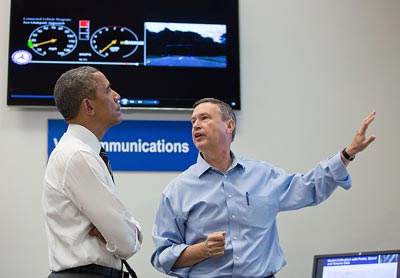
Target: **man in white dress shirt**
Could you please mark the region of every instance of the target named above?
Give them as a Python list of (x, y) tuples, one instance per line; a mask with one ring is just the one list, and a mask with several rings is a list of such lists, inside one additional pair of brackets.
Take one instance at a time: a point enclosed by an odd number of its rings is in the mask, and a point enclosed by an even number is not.
[(68, 129), (62, 137), (50, 156), (44, 178), (44, 187), (42, 203), (45, 215), (45, 223), (48, 240), (49, 261), (51, 273), (49, 278), (128, 277), (126, 272), (122, 271), (122, 260), (126, 260), (133, 255), (141, 248), (142, 236), (140, 225), (130, 214), (115, 194), (115, 188), (113, 179), (106, 165), (99, 154), (101, 148), (100, 141), (108, 129), (122, 121), (122, 116), (118, 102), (120, 95), (112, 89), (109, 82), (103, 73), (93, 67), (83, 66), (65, 72), (57, 81), (54, 91), (55, 102), (58, 109), (68, 124)]

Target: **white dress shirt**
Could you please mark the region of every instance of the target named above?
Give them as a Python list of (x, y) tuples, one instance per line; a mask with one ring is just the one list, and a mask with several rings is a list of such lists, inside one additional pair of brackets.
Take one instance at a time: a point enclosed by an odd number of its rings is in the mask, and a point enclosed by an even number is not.
[[(114, 183), (105, 164), (99, 154), (101, 148), (100, 143), (94, 134), (83, 126), (70, 124), (66, 132), (50, 155), (45, 173), (42, 203), (45, 215), (45, 224), (48, 241), (50, 270), (56, 271), (88, 264), (97, 264), (121, 270), (121, 259), (127, 259), (139, 250), (142, 242), (142, 235), (140, 225), (130, 214), (116, 196)], [(90, 236), (89, 232), (94, 226), (97, 228), (106, 240), (107, 244), (103, 243), (99, 238)]]

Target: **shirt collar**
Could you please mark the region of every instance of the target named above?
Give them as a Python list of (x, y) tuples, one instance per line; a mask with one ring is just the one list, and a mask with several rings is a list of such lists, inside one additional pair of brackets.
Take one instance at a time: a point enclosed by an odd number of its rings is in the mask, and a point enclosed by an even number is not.
[(99, 141), (95, 135), (88, 129), (81, 125), (75, 124), (69, 124), (68, 127), (66, 134), (67, 133), (79, 139), (87, 144), (95, 153), (99, 153), (100, 151), (101, 146)]
[[(212, 166), (204, 160), (200, 153), (200, 151), (197, 158), (197, 162), (193, 167), (193, 171), (196, 176), (199, 177), (201, 176), (210, 169), (213, 169), (213, 166)], [(227, 172), (228, 172), (232, 169), (236, 168), (237, 167), (244, 170), (245, 166), (241, 158), (235, 156), (233, 152), (231, 152), (231, 156), (233, 157), (233, 161), (231, 166), (230, 167)]]

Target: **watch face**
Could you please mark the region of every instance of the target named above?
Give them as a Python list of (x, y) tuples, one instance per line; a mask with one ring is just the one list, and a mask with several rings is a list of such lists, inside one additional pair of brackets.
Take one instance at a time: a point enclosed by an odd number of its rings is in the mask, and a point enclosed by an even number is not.
[(23, 50), (18, 50), (13, 53), (12, 52), (11, 58), (14, 63), (20, 65), (25, 65), (31, 62), (32, 58), (32, 56), (30, 52)]

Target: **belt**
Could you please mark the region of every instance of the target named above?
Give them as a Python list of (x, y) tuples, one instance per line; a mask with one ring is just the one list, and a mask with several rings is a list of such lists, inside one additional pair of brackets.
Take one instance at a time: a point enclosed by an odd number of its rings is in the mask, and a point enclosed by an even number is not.
[(93, 264), (89, 264), (91, 265), (87, 265), (71, 268), (56, 272), (57, 273), (69, 272), (70, 273), (86, 273), (102, 275), (102, 276), (110, 278), (127, 278), (129, 277), (129, 273), (125, 272), (115, 269), (99, 265)]

